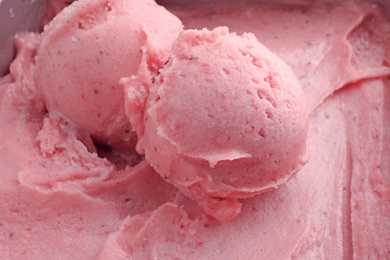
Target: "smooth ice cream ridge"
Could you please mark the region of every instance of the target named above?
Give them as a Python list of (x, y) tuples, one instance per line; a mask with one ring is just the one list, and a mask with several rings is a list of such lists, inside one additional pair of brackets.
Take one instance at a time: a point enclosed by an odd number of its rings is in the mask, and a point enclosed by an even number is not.
[[(241, 204), (238, 199), (252, 197), (283, 184), (307, 162), (307, 137), (308, 115), (304, 94), (294, 74), (282, 60), (264, 46), (258, 42), (254, 35), (249, 33), (239, 36), (229, 32), (225, 26), (211, 30), (188, 30), (181, 33), (173, 46), (169, 61), (161, 70), (151, 88), (146, 104), (144, 116), (144, 128), (138, 127), (138, 151), (145, 154), (146, 159), (163, 178), (177, 187), (186, 195), (196, 201), (206, 213), (221, 221), (230, 221), (240, 212)], [(137, 88), (131, 86), (131, 80), (127, 85), (131, 111), (131, 103), (143, 103), (135, 98), (143, 95), (133, 93)], [(139, 124), (134, 115), (132, 125)]]

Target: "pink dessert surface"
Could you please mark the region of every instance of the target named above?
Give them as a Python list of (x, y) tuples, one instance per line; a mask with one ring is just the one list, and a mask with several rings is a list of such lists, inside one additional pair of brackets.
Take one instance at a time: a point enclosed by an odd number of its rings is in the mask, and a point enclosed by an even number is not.
[(145, 153), (146, 159), (161, 176), (199, 204), (206, 213), (221, 221), (230, 221), (240, 212), (241, 204), (238, 199), (253, 197), (286, 182), (307, 160), (307, 122), (308, 116), (305, 97), (301, 87), (294, 74), (282, 60), (258, 42), (253, 34), (237, 35), (229, 32), (227, 27), (219, 27), (213, 30), (184, 30), (173, 45), (169, 61), (161, 70), (150, 90), (146, 103), (143, 121), (144, 128), (139, 133), (138, 151)]
[[(96, 141), (113, 146), (134, 146), (135, 135), (125, 112), (123, 87), (119, 83), (120, 78), (126, 76), (137, 76), (140, 84), (150, 84), (152, 78), (160, 67), (166, 62), (172, 43), (182, 29), (181, 21), (153, 1), (88, 1), (82, 0), (75, 2), (54, 18), (45, 28), (36, 58), (36, 66), (34, 72), (37, 87), (42, 89), (46, 105), (50, 113), (61, 113), (88, 135), (92, 136)], [(152, 17), (159, 17), (158, 20)]]
[[(46, 28), (42, 34), (22, 33), (15, 36), (16, 58), (10, 66), (10, 73), (0, 80), (0, 199), (0, 259), (390, 259), (390, 10), (380, 1), (359, 0), (341, 1), (201, 1), (194, 3), (172, 0), (160, 2), (172, 15), (153, 2), (113, 0), (103, 1), (81, 0), (65, 8)], [(224, 25), (238, 37), (250, 32), (268, 52), (279, 57), (289, 73), (295, 74), (289, 82), (294, 89), (293, 100), (298, 102), (295, 117), (305, 119), (296, 124), (301, 142), (283, 144), (292, 149), (289, 159), (282, 163), (299, 162), (300, 155), (309, 155), (297, 172), (277, 172), (289, 176), (283, 184), (274, 179), (269, 187), (277, 187), (252, 197), (241, 194), (242, 183), (229, 180), (234, 193), (238, 187), (239, 195), (231, 196), (241, 204), (240, 212), (227, 222), (220, 222), (189, 192), (175, 181), (182, 175), (174, 169), (159, 170), (158, 164), (168, 164), (173, 155), (179, 157), (186, 173), (191, 172), (199, 161), (188, 157), (198, 157), (211, 176), (225, 164), (233, 166), (236, 159), (244, 154), (262, 156), (250, 134), (221, 145), (223, 151), (239, 149), (240, 153), (222, 153), (223, 157), (208, 154), (211, 140), (237, 133), (234, 127), (242, 126), (240, 122), (250, 116), (257, 132), (263, 118), (252, 118), (251, 109), (243, 110), (252, 99), (237, 93), (237, 103), (232, 104), (239, 121), (229, 120), (231, 114), (211, 110), (211, 115), (221, 117), (218, 121), (207, 121), (208, 124), (225, 122), (227, 127), (216, 126), (217, 132), (200, 134), (205, 128), (192, 129), (183, 119), (195, 123), (205, 116), (192, 110), (203, 104), (223, 104), (210, 95), (205, 96), (209, 88), (196, 92), (191, 86), (211, 86), (217, 91), (222, 84), (230, 90), (226, 97), (233, 98), (236, 84), (213, 75), (216, 84), (197, 84), (205, 79), (205, 72), (199, 72), (199, 66), (190, 66), (184, 56), (195, 49), (184, 44), (184, 38), (200, 32), (218, 32), (218, 40), (225, 29), (213, 29)], [(93, 62), (97, 74), (77, 61), (85, 62), (101, 45), (114, 56), (119, 55), (117, 43), (124, 53), (137, 51), (138, 62), (145, 50), (142, 43), (125, 45), (122, 41), (127, 36), (116, 32), (115, 19), (121, 19), (121, 15), (111, 17), (108, 24), (99, 22), (101, 17), (82, 3), (90, 6), (96, 3), (119, 8), (121, 14), (132, 3), (149, 6), (145, 12), (129, 12), (138, 20), (121, 31), (153, 22), (157, 40), (151, 45), (164, 50), (147, 57), (158, 60), (155, 66), (147, 66), (148, 78), (136, 68), (126, 75), (115, 68), (115, 62), (107, 58), (102, 66)], [(138, 134), (138, 154), (125, 154), (123, 147), (116, 148), (108, 133), (104, 138), (94, 133), (95, 128), (104, 131), (112, 127), (111, 123), (99, 125), (93, 117), (97, 111), (107, 112), (110, 98), (108, 94), (98, 100), (93, 94), (87, 104), (69, 96), (92, 90), (91, 85), (81, 88), (69, 82), (75, 75), (66, 70), (66, 66), (75, 66), (78, 80), (101, 78), (124, 87), (123, 98), (113, 96), (123, 104), (122, 117)], [(167, 26), (175, 32), (165, 19), (148, 14), (149, 7), (167, 14), (181, 30), (180, 20), (186, 30), (169, 49), (176, 36), (168, 39), (158, 33)], [(84, 10), (86, 17), (99, 18), (86, 33), (68, 27)], [(231, 199), (219, 179), (212, 178), (213, 187), (205, 185), (199, 191), (214, 190), (213, 196)], [(290, 121), (279, 121), (274, 128), (265, 128), (263, 133), (293, 139), (282, 128), (294, 123)], [(70, 84), (57, 99), (64, 102), (61, 109), (50, 103), (58, 83)], [(59, 59), (57, 54), (43, 62), (49, 51), (74, 51), (79, 48), (86, 51)], [(179, 151), (172, 149), (173, 144), (160, 144), (159, 128), (184, 149)], [(160, 80), (176, 72), (188, 72), (189, 82)], [(72, 37), (82, 37), (90, 48), (84, 49), (73, 42)], [(174, 120), (182, 123), (183, 130), (176, 131), (167, 125)], [(167, 151), (162, 155), (153, 154), (153, 144)], [(277, 143), (267, 143), (264, 149), (276, 149), (284, 145)], [(197, 54), (208, 56), (206, 40)], [(220, 62), (219, 57), (235, 53), (226, 51), (207, 63)], [(140, 63), (123, 57), (131, 69)], [(97, 107), (86, 114), (77, 112), (91, 105)], [(245, 177), (254, 182), (261, 181), (250, 172)], [(187, 151), (188, 145), (196, 144), (195, 155)], [(245, 60), (229, 64), (230, 68), (246, 64)], [(247, 78), (232, 73), (237, 83)], [(105, 40), (96, 42), (90, 39), (95, 34)], [(76, 116), (64, 115), (69, 106)], [(119, 42), (108, 37), (111, 33), (121, 38)], [(163, 179), (166, 173), (174, 175), (171, 181)], [(51, 82), (45, 87), (37, 78)], [(272, 115), (285, 115), (276, 108)], [(57, 68), (49, 62), (60, 63), (63, 68)], [(218, 67), (213, 66), (207, 71), (213, 74)], [(62, 41), (53, 39), (56, 30)], [(254, 85), (241, 84), (249, 89), (253, 91)], [(277, 95), (276, 103), (283, 99), (284, 95)], [(92, 123), (88, 131), (83, 123)], [(187, 141), (198, 136), (205, 139)], [(266, 105), (258, 105), (259, 110), (265, 109)], [(113, 30), (104, 28), (111, 23)], [(159, 121), (165, 112), (166, 120)], [(78, 116), (85, 118), (77, 123)]]

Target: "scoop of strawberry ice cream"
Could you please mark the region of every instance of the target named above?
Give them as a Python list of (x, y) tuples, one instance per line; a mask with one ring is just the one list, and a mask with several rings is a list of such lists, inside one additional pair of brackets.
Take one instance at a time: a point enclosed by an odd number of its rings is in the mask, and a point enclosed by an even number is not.
[(308, 115), (304, 93), (294, 74), (282, 60), (264, 46), (258, 42), (253, 34), (245, 34), (241, 36), (231, 33), (224, 26), (213, 30), (188, 30), (181, 33), (173, 46), (169, 61), (163, 68), (152, 86), (146, 103), (144, 115), (144, 127), (140, 127), (138, 148), (141, 153), (145, 153), (146, 158), (161, 176), (199, 204), (206, 213), (221, 221), (230, 221), (240, 212), (241, 204), (238, 199), (251, 197), (283, 184), (307, 162), (307, 137)]
[(60, 112), (98, 142), (113, 146), (134, 142), (136, 138), (129, 121), (125, 115), (123, 86), (118, 83), (122, 76), (135, 76), (139, 85), (149, 85), (152, 78), (160, 67), (167, 61), (169, 51), (172, 43), (182, 29), (182, 25), (179, 19), (157, 4), (152, 0), (79, 0), (64, 9), (44, 30), (36, 61), (35, 81), (43, 93), (49, 112), (56, 111)]

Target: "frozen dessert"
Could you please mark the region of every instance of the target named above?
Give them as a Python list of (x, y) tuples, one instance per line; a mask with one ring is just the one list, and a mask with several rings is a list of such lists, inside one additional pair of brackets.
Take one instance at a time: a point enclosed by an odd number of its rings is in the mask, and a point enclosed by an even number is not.
[(97, 142), (112, 146), (134, 146), (135, 135), (125, 113), (123, 88), (119, 83), (119, 79), (124, 76), (136, 76), (139, 84), (148, 85), (158, 69), (166, 62), (171, 45), (183, 27), (180, 20), (163, 8), (152, 1), (77, 1), (55, 17), (51, 23), (44, 30), (36, 58), (35, 79), (37, 87), (41, 88), (44, 96), (47, 108), (51, 113), (59, 112), (84, 131), (86, 135), (91, 135)]
[[(174, 0), (159, 1), (161, 8), (151, 1), (109, 0), (105, 1), (79, 0), (65, 8), (46, 28), (42, 34), (22, 32), (15, 36), (16, 57), (9, 67), (9, 73), (0, 79), (0, 199), (0, 258), (9, 259), (388, 259), (390, 250), (390, 68), (389, 64), (390, 12), (387, 1), (364, 0), (334, 1), (297, 0), (293, 1), (200, 1), (194, 2)], [(234, 46), (247, 43), (254, 45), (253, 51), (264, 50), (261, 56), (280, 57), (271, 64), (284, 67), (275, 74), (293, 78), (279, 96), (272, 96), (277, 106), (271, 115), (297, 119), (296, 134), (303, 141), (296, 144), (285, 142), (289, 158), (283, 165), (309, 159), (300, 169), (276, 173), (287, 176), (273, 180), (268, 191), (249, 198), (245, 196), (222, 197), (229, 194), (220, 180), (232, 187), (232, 194), (243, 187), (239, 181), (262, 181), (254, 178), (255, 171), (236, 181), (225, 175), (220, 179), (213, 177), (214, 173), (230, 167), (242, 170), (235, 163), (239, 161), (244, 168), (251, 160), (241, 155), (261, 158), (263, 151), (252, 151), (258, 144), (255, 139), (250, 142), (266, 113), (255, 114), (251, 108), (266, 109), (268, 104), (240, 93), (257, 88), (269, 93), (265, 85), (237, 84), (214, 74), (215, 84), (205, 85), (207, 73), (199, 74), (199, 63), (205, 59), (210, 64), (220, 64), (222, 58), (228, 55), (235, 57)], [(115, 30), (114, 20), (127, 20), (134, 15), (135, 22), (127, 27), (150, 28), (157, 40), (143, 44), (123, 46), (122, 54), (138, 48), (138, 59), (149, 57), (154, 65), (144, 70), (122, 68), (127, 74), (110, 77), (119, 71), (108, 58), (109, 71), (100, 70), (95, 51), (100, 50), (101, 45), (111, 43), (105, 50), (115, 57), (117, 42), (110, 42), (111, 33), (121, 39), (127, 37)], [(69, 84), (76, 76), (65, 68), (65, 61), (80, 76), (79, 81), (102, 77), (121, 89), (122, 97), (103, 98), (124, 103), (122, 111), (88, 95), (88, 103), (78, 99), (84, 91), (93, 92), (93, 83), (80, 87)], [(96, 111), (105, 112), (111, 109), (121, 114), (137, 142), (137, 150), (127, 154), (125, 147), (114, 145), (126, 139), (115, 134), (115, 114), (100, 126)], [(223, 103), (215, 97), (223, 84), (229, 91), (224, 93), (229, 100), (237, 93), (233, 109), (224, 111), (210, 110), (210, 115), (221, 119), (204, 123), (214, 122), (216, 133), (190, 127), (208, 117), (192, 108), (206, 109), (211, 104), (221, 109)], [(220, 218), (201, 203), (210, 195), (210, 187), (221, 201), (237, 200), (242, 206), (239, 214), (232, 218)], [(231, 136), (232, 142), (221, 142), (218, 147), (223, 152), (234, 150), (241, 153), (219, 153), (229, 158), (207, 154), (217, 143), (209, 140), (235, 133), (241, 122), (251, 115), (254, 130), (240, 139)], [(209, 183), (201, 182), (200, 197), (196, 197), (179, 185), (178, 178), (188, 173), (196, 179), (199, 164), (208, 170), (201, 173), (211, 176)], [(169, 164), (171, 157), (161, 162), (152, 145), (170, 152), (159, 156), (175, 155), (183, 167), (183, 175), (175, 169), (161, 171), (158, 164)], [(289, 132), (282, 131), (283, 126), (289, 127), (294, 121), (284, 120), (273, 126), (279, 132), (269, 132), (269, 124), (264, 130), (264, 137), (280, 134), (280, 138), (289, 138)], [(288, 104), (297, 113), (292, 117), (278, 108), (286, 106), (284, 92), (291, 88), (298, 90), (291, 95), (298, 104)], [(145, 7), (128, 13), (120, 7), (120, 15), (99, 15), (116, 6), (128, 7), (134, 5)], [(255, 70), (244, 57), (241, 62), (226, 61), (229, 67), (241, 66), (238, 71)], [(153, 16), (153, 10), (159, 10), (175, 21), (179, 28), (170, 27), (163, 18)], [(71, 30), (71, 25), (84, 20), (84, 13), (98, 26), (89, 28), (89, 23), (81, 23), (81, 29)], [(165, 25), (178, 33), (182, 21), (184, 32), (169, 39), (164, 37)], [(230, 71), (236, 82), (246, 82), (250, 74)], [(180, 80), (176, 72), (184, 72), (191, 81), (178, 86), (172, 82)], [(218, 48), (207, 48), (219, 40), (222, 47), (219, 55), (211, 56)], [(63, 56), (58, 56), (58, 51), (74, 51), (79, 48), (84, 51)], [(178, 122), (183, 130), (174, 131), (168, 124)], [(56, 97), (61, 83), (68, 85), (60, 97)], [(89, 53), (94, 70), (81, 65), (88, 60)], [(200, 46), (188, 46), (191, 42), (196, 43), (195, 33), (199, 35)], [(184, 59), (190, 55), (190, 50), (197, 54), (191, 61)], [(88, 40), (89, 33), (103, 40)], [(146, 63), (128, 61), (130, 67)], [(88, 42), (87, 47), (81, 48), (81, 38)], [(216, 73), (217, 65), (204, 72)], [(173, 179), (164, 179), (166, 171), (172, 175)], [(96, 108), (83, 112), (91, 103)], [(233, 113), (239, 115), (236, 120), (229, 120)], [(184, 120), (187, 112), (190, 116), (188, 125)], [(202, 130), (204, 139), (195, 139)], [(189, 154), (187, 147), (199, 149)], [(69, 106), (75, 115), (65, 113)], [(107, 90), (102, 83), (99, 94)], [(55, 98), (64, 103), (57, 107)], [(270, 144), (265, 149), (279, 149)], [(54, 86), (45, 85), (48, 78)], [(148, 53), (161, 48), (166, 51)], [(176, 142), (182, 150), (174, 150)], [(165, 147), (165, 136), (170, 138)], [(110, 25), (112, 30), (103, 29)]]
[[(160, 71), (153, 84), (147, 99), (143, 120), (140, 127), (138, 149), (140, 153), (145, 153), (146, 159), (163, 178), (177, 187), (185, 194), (194, 200), (210, 215), (221, 221), (229, 221), (240, 212), (241, 204), (237, 199), (252, 197), (286, 182), (307, 161), (307, 126), (308, 116), (305, 97), (298, 81), (293, 73), (284, 62), (264, 46), (258, 42), (253, 34), (236, 35), (231, 33), (225, 27), (212, 30), (187, 30), (181, 33), (173, 45), (169, 61)], [(128, 87), (132, 91), (131, 83)]]

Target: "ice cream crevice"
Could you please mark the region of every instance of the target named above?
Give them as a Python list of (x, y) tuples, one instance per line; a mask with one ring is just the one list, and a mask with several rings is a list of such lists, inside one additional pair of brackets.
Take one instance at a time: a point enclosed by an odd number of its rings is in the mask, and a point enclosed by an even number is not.
[(353, 168), (352, 159), (353, 161), (352, 155), (350, 150), (351, 148), (350, 140), (348, 137), (347, 143), (346, 158), (347, 164), (347, 168), (345, 172), (345, 175), (343, 183), (343, 205), (342, 209), (343, 217), (342, 225), (343, 241), (343, 256), (346, 258), (351, 258), (353, 253), (352, 236), (353, 238), (352, 229), (352, 213), (351, 208), (352, 204), (351, 199), (351, 183)]
[(333, 91), (317, 104), (317, 106), (318, 106), (323, 103), (327, 100), (332, 98), (340, 92), (347, 88), (354, 88), (358, 83), (363, 82), (368, 82), (372, 80), (383, 78), (384, 78), (390, 75), (390, 67), (385, 66), (381, 66), (381, 67), (372, 68), (355, 70), (351, 75), (345, 77), (342, 82), (338, 82), (337, 87), (335, 87)]
[(272, 94), (267, 90), (259, 88), (256, 92), (259, 99), (264, 100), (268, 102), (272, 105), (272, 107), (276, 108), (277, 105), (275, 99), (271, 96)]

